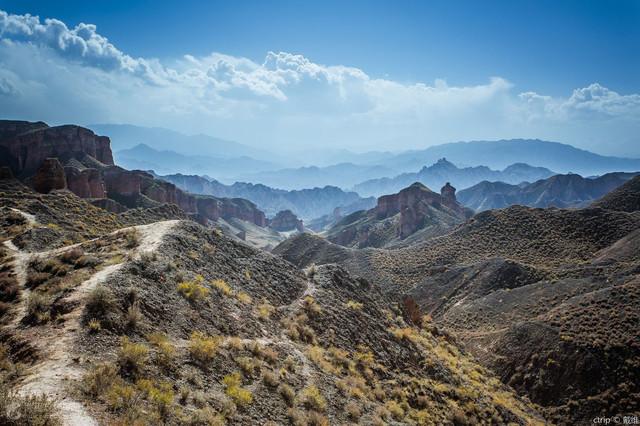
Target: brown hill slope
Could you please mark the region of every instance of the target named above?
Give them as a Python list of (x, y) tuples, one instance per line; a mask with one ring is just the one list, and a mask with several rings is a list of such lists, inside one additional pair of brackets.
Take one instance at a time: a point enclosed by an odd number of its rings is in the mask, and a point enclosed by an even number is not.
[(640, 176), (637, 176), (615, 190), (606, 195), (594, 203), (593, 206), (613, 210), (631, 212), (640, 210)]
[(638, 283), (634, 278), (640, 270), (640, 233), (640, 212), (630, 213), (594, 208), (579, 210), (540, 209), (512, 207), (502, 210), (482, 212), (449, 234), (409, 248), (397, 250), (339, 250), (328, 242), (310, 238), (287, 241), (274, 250), (296, 264), (339, 262), (356, 276), (361, 276), (381, 285), (383, 291), (415, 312), (429, 313), (435, 322), (458, 337), (483, 364), (497, 372), (503, 380), (546, 407), (548, 418), (560, 424), (573, 424), (588, 421), (600, 413), (629, 414), (639, 410), (637, 361), (640, 357), (639, 334), (637, 326), (638, 316), (631, 306), (635, 303)]
[[(47, 417), (55, 414), (68, 424), (263, 424), (342, 424), (359, 421), (365, 424), (415, 424), (542, 423), (531, 405), (517, 396), (457, 347), (453, 339), (427, 320), (419, 326), (407, 324), (393, 302), (374, 284), (352, 278), (340, 267), (326, 266), (304, 272), (280, 258), (239, 244), (216, 232), (189, 221), (163, 221), (111, 231), (105, 227), (104, 234), (75, 245), (43, 244), (27, 251), (14, 244), (21, 235), (43, 225), (19, 210), (5, 213), (25, 218), (20, 227), (4, 230), (2, 269), (4, 306), (1, 329), (3, 389), (10, 388), (20, 396), (14, 400), (19, 407), (30, 407), (28, 397), (42, 393), (58, 398), (55, 410), (45, 403), (39, 412), (3, 410), (0, 416), (11, 417), (19, 424), (31, 416)], [(55, 193), (38, 200), (46, 205)], [(71, 232), (74, 222), (70, 219), (65, 230)]]

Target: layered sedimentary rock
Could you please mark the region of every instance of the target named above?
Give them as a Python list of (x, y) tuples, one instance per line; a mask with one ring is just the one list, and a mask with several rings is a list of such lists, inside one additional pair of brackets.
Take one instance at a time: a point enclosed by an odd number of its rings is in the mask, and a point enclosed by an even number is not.
[(66, 181), (64, 169), (57, 158), (48, 158), (43, 161), (32, 179), (32, 184), (35, 190), (41, 193), (47, 193), (53, 190), (66, 188)]
[(277, 213), (275, 217), (269, 221), (269, 226), (274, 230), (283, 232), (288, 231), (297, 230), (301, 232), (304, 230), (303, 221), (297, 218), (297, 216), (290, 210), (284, 210)]
[(89, 199), (96, 205), (115, 213), (134, 208), (157, 208), (164, 204), (175, 204), (187, 215), (205, 224), (211, 220), (237, 218), (262, 227), (268, 226), (265, 214), (251, 202), (238, 198), (221, 198), (193, 195), (178, 188), (172, 183), (157, 179), (149, 173), (138, 170), (130, 171), (114, 165), (109, 138), (95, 135), (91, 130), (73, 125), (50, 127), (41, 122), (12, 121), (0, 120), (0, 165), (3, 169), (2, 175), (9, 177), (14, 175), (32, 185), (37, 191), (45, 193), (57, 189), (67, 189), (79, 197)]
[(1, 121), (0, 126), (0, 156), (2, 164), (9, 166), (14, 174), (19, 177), (31, 176), (35, 173), (46, 158), (59, 158), (62, 163), (71, 158), (81, 159), (88, 155), (104, 165), (113, 165), (113, 158), (108, 137), (98, 136), (88, 129), (72, 125), (49, 127), (42, 123), (11, 122)]
[(472, 212), (459, 204), (456, 199), (455, 190), (448, 182), (441, 190), (441, 194), (436, 193), (420, 183), (417, 182), (397, 193), (379, 197), (376, 207), (368, 211), (360, 211), (347, 216), (330, 229), (328, 233), (328, 239), (335, 243), (347, 246), (366, 247), (370, 246), (381, 247), (400, 244), (404, 240), (420, 231), (424, 234), (420, 238), (429, 238), (440, 235), (452, 227), (462, 222), (471, 216)]
[(75, 167), (65, 166), (64, 170), (66, 177), (68, 189), (81, 198), (106, 198), (106, 191), (103, 179), (100, 170), (91, 168), (81, 169)]
[(250, 222), (262, 227), (267, 226), (267, 221), (264, 213), (256, 208), (254, 204), (242, 199), (219, 199), (212, 197), (197, 197), (197, 214), (214, 221), (220, 218), (225, 219), (236, 218)]

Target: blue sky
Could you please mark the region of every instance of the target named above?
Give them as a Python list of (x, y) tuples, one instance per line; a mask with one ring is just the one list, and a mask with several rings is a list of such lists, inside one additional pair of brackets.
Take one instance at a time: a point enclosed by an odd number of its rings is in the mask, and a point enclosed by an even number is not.
[[(46, 27), (45, 18), (56, 18), (72, 33), (80, 23), (97, 25), (89, 31), (104, 39), (115, 50), (77, 51), (43, 36), (19, 34), (5, 26), (0, 62), (0, 88), (11, 94), (15, 105), (2, 102), (0, 114), (14, 118), (19, 115), (56, 122), (128, 122), (145, 125), (163, 125), (187, 132), (204, 132), (252, 144), (297, 149), (320, 143), (359, 150), (416, 148), (452, 140), (511, 137), (538, 137), (566, 142), (600, 152), (640, 156), (640, 140), (640, 2), (634, 1), (286, 1), (169, 2), (151, 1), (0, 1), (0, 8), (9, 17), (40, 16), (39, 25)], [(50, 96), (75, 97), (75, 102), (65, 101), (64, 111), (42, 104)], [(36, 63), (59, 65), (59, 72), (38, 72)]]

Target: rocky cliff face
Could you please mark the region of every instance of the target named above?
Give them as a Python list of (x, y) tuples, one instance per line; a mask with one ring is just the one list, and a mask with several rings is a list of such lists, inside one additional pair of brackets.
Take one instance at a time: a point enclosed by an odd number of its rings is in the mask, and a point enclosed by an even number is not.
[(376, 207), (368, 211), (357, 212), (346, 217), (329, 230), (328, 239), (335, 243), (347, 246), (366, 247), (370, 246), (381, 247), (398, 244), (420, 231), (424, 234), (420, 238), (428, 238), (439, 235), (470, 217), (471, 213), (457, 202), (455, 195), (455, 189), (448, 183), (441, 189), (441, 194), (436, 193), (417, 182), (395, 194), (386, 195), (379, 198)]
[(19, 177), (25, 177), (34, 174), (46, 158), (57, 158), (62, 162), (72, 158), (81, 159), (88, 155), (104, 165), (113, 165), (113, 160), (109, 138), (104, 136), (98, 136), (90, 130), (79, 126), (69, 125), (50, 127), (43, 123), (10, 122), (0, 121), (0, 150), (2, 163), (10, 167), (15, 175)]
[(101, 173), (98, 169), (89, 168), (83, 169), (76, 168), (76, 167), (67, 166), (63, 168), (66, 176), (68, 189), (81, 198), (96, 198), (100, 199), (106, 197), (106, 190)]
[(120, 214), (125, 208), (156, 208), (163, 204), (174, 204), (188, 215), (204, 223), (210, 220), (238, 218), (262, 227), (267, 225), (266, 215), (252, 203), (242, 199), (192, 195), (178, 188), (172, 183), (157, 179), (151, 174), (138, 170), (130, 171), (114, 165), (109, 138), (95, 135), (91, 130), (73, 125), (50, 127), (41, 122), (33, 123), (22, 121), (0, 121), (0, 164), (8, 173), (30, 182), (38, 192), (46, 193), (56, 189), (67, 189), (79, 197), (92, 200), (93, 204)]
[(447, 182), (442, 189), (440, 194), (435, 193), (420, 183), (417, 182), (395, 194), (383, 196), (378, 199), (378, 203), (375, 209), (377, 219), (385, 219), (400, 213), (398, 236), (403, 239), (412, 234), (423, 226), (424, 219), (430, 208), (442, 209), (443, 207), (451, 210), (456, 214), (464, 215), (464, 208), (456, 202), (455, 189)]
[(66, 179), (64, 170), (57, 158), (46, 158), (41, 164), (32, 180), (32, 184), (35, 190), (41, 193), (47, 193), (53, 190), (66, 188)]
[(304, 229), (303, 221), (297, 218), (298, 217), (289, 210), (284, 210), (277, 213), (275, 217), (269, 221), (269, 226), (274, 230), (283, 232), (288, 231), (297, 230), (302, 233)]

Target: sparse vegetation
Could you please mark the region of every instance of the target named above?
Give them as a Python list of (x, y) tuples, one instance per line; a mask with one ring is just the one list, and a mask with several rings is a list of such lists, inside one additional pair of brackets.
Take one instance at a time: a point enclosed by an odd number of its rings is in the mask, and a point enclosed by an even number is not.
[(196, 275), (195, 280), (188, 281), (184, 281), (178, 284), (177, 291), (182, 295), (189, 300), (193, 302), (205, 299), (210, 293), (210, 289), (204, 285), (204, 277), (201, 275)]
[(233, 400), (235, 404), (241, 407), (250, 404), (253, 400), (253, 396), (250, 390), (246, 389), (241, 386), (241, 377), (240, 373), (236, 372), (231, 374), (224, 377), (223, 382), (226, 387), (226, 394)]
[(257, 305), (256, 309), (256, 313), (259, 319), (263, 321), (269, 320), (271, 316), (275, 310), (275, 308), (265, 299), (263, 299), (261, 303)]
[(346, 303), (346, 307), (358, 311), (362, 310), (363, 306), (363, 304), (362, 303), (351, 300), (350, 300)]
[(197, 331), (191, 334), (189, 342), (189, 353), (194, 360), (202, 365), (208, 364), (216, 355), (221, 339), (217, 336), (209, 336)]
[(173, 363), (175, 359), (176, 355), (176, 350), (175, 348), (166, 335), (159, 333), (154, 333), (148, 336), (147, 335), (147, 340), (156, 348), (157, 352), (157, 360), (158, 364), (166, 368), (170, 367)]
[(252, 302), (252, 298), (247, 293), (243, 292), (238, 292), (236, 296), (237, 300), (244, 304), (251, 304)]
[(212, 285), (221, 295), (226, 296), (231, 296), (232, 294), (232, 290), (228, 283), (227, 282), (221, 279), (216, 279), (211, 282)]
[(128, 248), (134, 248), (138, 246), (140, 242), (140, 235), (139, 231), (135, 228), (134, 228), (127, 230), (124, 234), (126, 246)]
[(93, 319), (99, 319), (104, 318), (107, 314), (115, 309), (115, 299), (112, 293), (104, 286), (98, 285), (88, 295), (85, 307), (85, 311), (87, 316)]
[(294, 390), (292, 387), (285, 383), (278, 385), (278, 392), (289, 406), (293, 406), (295, 399), (296, 395)]
[(29, 321), (38, 323), (42, 323), (46, 322), (50, 320), (50, 311), (51, 301), (50, 297), (44, 294), (36, 292), (32, 292), (29, 296), (27, 303), (27, 311), (26, 316)]
[(122, 337), (120, 350), (118, 354), (118, 363), (123, 371), (129, 372), (135, 374), (141, 372), (148, 358), (148, 349), (144, 344), (131, 342), (127, 337)]
[(321, 412), (325, 410), (327, 406), (326, 400), (318, 388), (314, 385), (311, 385), (302, 390), (300, 397), (302, 404), (309, 409), (315, 410)]
[(62, 426), (62, 421), (59, 415), (56, 403), (46, 395), (28, 396), (21, 396), (10, 390), (7, 383), (0, 381), (0, 424), (8, 426)]

